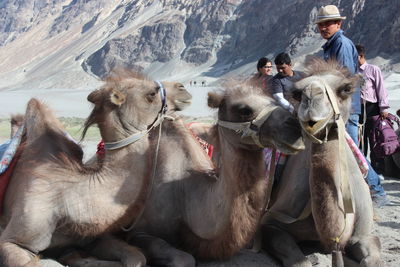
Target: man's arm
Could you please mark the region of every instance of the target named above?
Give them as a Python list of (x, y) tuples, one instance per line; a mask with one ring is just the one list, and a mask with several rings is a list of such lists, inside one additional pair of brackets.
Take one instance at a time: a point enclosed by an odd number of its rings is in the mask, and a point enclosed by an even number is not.
[(381, 71), (379, 67), (375, 66), (373, 73), (375, 79), (374, 82), (374, 87), (380, 112), (382, 117), (386, 118), (388, 114), (389, 103), (388, 105), (388, 93), (385, 87), (384, 88), (383, 77)]
[(279, 78), (275, 77), (272, 80), (272, 95), (273, 97), (282, 107), (291, 112), (293, 112), (294, 108), (284, 97), (283, 92), (283, 86)]
[(277, 94), (273, 94), (273, 98), (285, 109), (293, 113), (294, 109), (294, 107), (284, 98), (283, 93), (275, 93)]

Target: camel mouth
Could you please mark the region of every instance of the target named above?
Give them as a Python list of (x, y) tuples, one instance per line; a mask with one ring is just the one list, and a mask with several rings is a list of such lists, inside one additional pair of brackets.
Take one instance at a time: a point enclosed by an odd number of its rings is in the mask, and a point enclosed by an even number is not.
[(321, 132), (327, 125), (329, 121), (329, 119), (324, 119), (326, 120), (312, 121), (313, 120), (305, 121), (300, 121), (300, 124), (303, 130), (310, 135), (314, 136)]
[(175, 103), (182, 104), (190, 104), (193, 102), (190, 100), (175, 100)]
[(277, 142), (275, 143), (275, 147), (283, 153), (288, 154), (295, 154), (305, 149), (305, 145), (302, 139), (300, 139), (300, 140), (293, 144), (290, 144), (282, 142)]

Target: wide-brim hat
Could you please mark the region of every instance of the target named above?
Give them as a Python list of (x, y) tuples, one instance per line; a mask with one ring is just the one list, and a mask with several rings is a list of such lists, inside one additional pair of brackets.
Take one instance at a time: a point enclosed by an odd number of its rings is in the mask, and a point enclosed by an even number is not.
[(319, 10), (315, 24), (316, 24), (327, 21), (336, 20), (345, 20), (346, 18), (345, 16), (341, 16), (338, 8), (334, 5), (328, 5), (326, 6), (322, 6)]

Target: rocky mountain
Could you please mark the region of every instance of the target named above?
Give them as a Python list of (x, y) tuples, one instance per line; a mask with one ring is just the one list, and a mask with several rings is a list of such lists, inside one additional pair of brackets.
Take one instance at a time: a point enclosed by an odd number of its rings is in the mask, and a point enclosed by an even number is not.
[(282, 51), (288, 51), (299, 63), (305, 55), (317, 53), (324, 42), (317, 32), (314, 22), (319, 5), (337, 4), (347, 18), (344, 24), (345, 33), (356, 43), (364, 43), (368, 50), (368, 57), (373, 59), (387, 71), (400, 71), (400, 19), (398, 15), (400, 0), (377, 0), (251, 0), (155, 0), (0, 0), (0, 89), (37, 88), (83, 88), (95, 86), (97, 81), (115, 67), (121, 65), (137, 68), (158, 79), (168, 78), (186, 80), (199, 76), (216, 78), (224, 75), (254, 72), (254, 63), (260, 56), (273, 56)]

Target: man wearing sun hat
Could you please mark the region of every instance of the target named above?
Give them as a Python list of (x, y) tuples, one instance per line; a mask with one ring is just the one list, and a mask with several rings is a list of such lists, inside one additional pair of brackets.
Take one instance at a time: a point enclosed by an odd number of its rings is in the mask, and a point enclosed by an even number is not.
[[(341, 15), (338, 8), (334, 5), (327, 5), (320, 8), (318, 12), (316, 23), (322, 37), (328, 41), (323, 46), (324, 58), (325, 60), (334, 59), (338, 61), (342, 66), (346, 67), (353, 74), (357, 73), (358, 65), (358, 54), (354, 43), (348, 38), (344, 34), (343, 30), (341, 30), (342, 22), (346, 17)], [(346, 124), (346, 130), (355, 143), (359, 145), (358, 136), (358, 129), (359, 119), (361, 112), (361, 99), (360, 88), (356, 88), (355, 92), (352, 97), (350, 116)], [(367, 181), (371, 189), (373, 201), (378, 207), (387, 205), (391, 202), (387, 198), (385, 192), (380, 184), (378, 175), (372, 167), (368, 160), (368, 168)]]
[[(329, 5), (320, 7), (317, 18), (316, 23), (322, 37), (328, 41), (323, 45), (324, 56), (324, 60), (335, 59), (342, 65), (348, 68), (349, 71), (354, 74), (357, 72), (358, 64), (358, 54), (354, 44), (350, 39), (345, 36), (343, 30), (341, 30), (342, 22), (346, 17), (340, 15), (338, 8), (334, 5)], [(352, 107), (351, 114), (355, 114), (358, 117), (361, 113), (360, 88), (358, 88), (352, 97)], [(352, 137), (357, 142), (355, 137), (359, 134), (357, 127), (354, 133), (351, 128), (349, 133)], [(357, 123), (356, 127), (358, 126), (358, 118)]]

